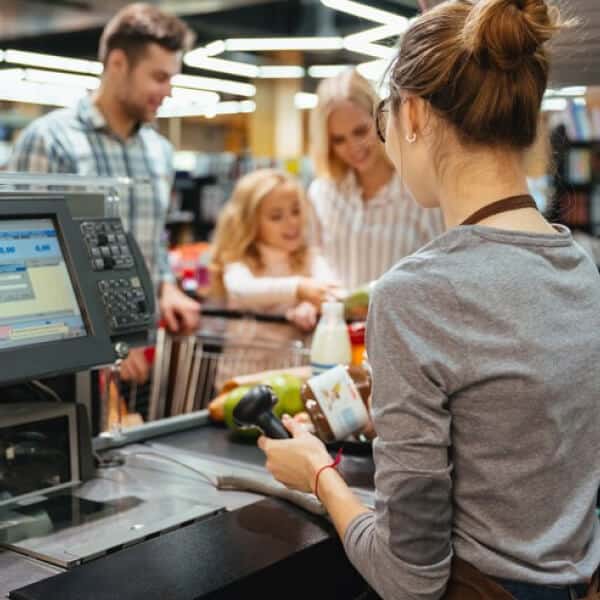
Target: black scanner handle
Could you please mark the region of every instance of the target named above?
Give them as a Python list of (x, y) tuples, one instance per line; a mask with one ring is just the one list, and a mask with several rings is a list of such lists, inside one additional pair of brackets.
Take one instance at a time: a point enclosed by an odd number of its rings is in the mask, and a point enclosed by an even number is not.
[(235, 407), (233, 411), (233, 418), (237, 425), (242, 427), (255, 426), (262, 430), (268, 437), (276, 439), (286, 439), (292, 437), (289, 433), (280, 420), (273, 414), (272, 410), (278, 400), (272, 388), (266, 385), (258, 385), (249, 390), (241, 399)]
[(257, 426), (261, 428), (267, 437), (275, 439), (289, 439), (291, 436), (279, 418), (278, 418), (271, 412), (269, 413), (264, 413), (257, 421)]

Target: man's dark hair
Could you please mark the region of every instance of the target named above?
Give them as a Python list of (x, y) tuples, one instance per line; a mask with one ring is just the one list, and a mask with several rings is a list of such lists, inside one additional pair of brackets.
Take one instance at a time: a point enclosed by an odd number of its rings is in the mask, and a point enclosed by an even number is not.
[(152, 5), (141, 3), (134, 3), (127, 6), (117, 13), (106, 25), (101, 36), (99, 47), (99, 60), (105, 65), (111, 51), (115, 49), (121, 49), (126, 55), (131, 65), (135, 64), (143, 54), (147, 44), (154, 43), (166, 49), (174, 52), (187, 50), (191, 48), (195, 37), (193, 33), (185, 23), (176, 16), (167, 14)]

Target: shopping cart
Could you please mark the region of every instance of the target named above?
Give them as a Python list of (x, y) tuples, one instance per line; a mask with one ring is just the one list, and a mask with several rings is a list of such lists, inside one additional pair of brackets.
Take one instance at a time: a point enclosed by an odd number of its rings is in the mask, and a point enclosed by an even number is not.
[(294, 327), (281, 318), (219, 309), (203, 309), (202, 327), (194, 336), (172, 337), (163, 329), (158, 331), (155, 361), (149, 406), (149, 420), (186, 413), (205, 408), (214, 397), (236, 378), (266, 371), (299, 367), (309, 364), (309, 350), (305, 340)]

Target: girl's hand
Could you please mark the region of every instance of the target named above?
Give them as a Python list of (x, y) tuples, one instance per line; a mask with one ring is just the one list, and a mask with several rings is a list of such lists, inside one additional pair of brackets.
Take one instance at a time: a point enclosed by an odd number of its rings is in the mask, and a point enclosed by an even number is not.
[(308, 278), (302, 278), (298, 286), (297, 294), (298, 300), (309, 302), (319, 309), (323, 302), (337, 298), (339, 294), (339, 288), (336, 284), (323, 282)]
[(258, 445), (266, 455), (266, 467), (277, 480), (289, 487), (300, 491), (314, 493), (315, 477), (318, 470), (322, 467), (332, 462), (332, 458), (328, 453), (322, 441), (305, 430), (304, 426), (296, 422), (287, 415), (283, 415), (283, 423), (294, 438), (287, 440), (275, 440), (262, 435), (258, 441)]
[(318, 312), (316, 307), (312, 304), (308, 302), (303, 302), (298, 305), (287, 312), (286, 317), (289, 321), (295, 324), (299, 328), (304, 331), (312, 331), (316, 325)]

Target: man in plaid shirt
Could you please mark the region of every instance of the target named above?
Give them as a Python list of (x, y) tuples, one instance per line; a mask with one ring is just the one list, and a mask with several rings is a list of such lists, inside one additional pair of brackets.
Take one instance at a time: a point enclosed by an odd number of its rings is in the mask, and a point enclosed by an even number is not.
[[(181, 20), (147, 4), (138, 3), (125, 6), (106, 26), (100, 40), (99, 57), (104, 66), (100, 87), (91, 96), (81, 99), (75, 107), (54, 111), (37, 120), (27, 127), (17, 142), (9, 166), (10, 170), (20, 171), (127, 177), (134, 181), (127, 197), (122, 198), (121, 215), (125, 225), (133, 234), (138, 242), (158, 290), (160, 313), (171, 332), (191, 332), (199, 325), (200, 305), (181, 292), (176, 285), (169, 267), (164, 234), (165, 221), (173, 175), (172, 159), (173, 151), (170, 143), (148, 124), (154, 119), (163, 99), (171, 93), (171, 78), (180, 71), (182, 54), (193, 43), (193, 34)], [(143, 382), (148, 378), (148, 368), (142, 349), (132, 349), (122, 368), (122, 379)]]

